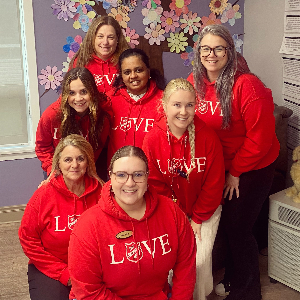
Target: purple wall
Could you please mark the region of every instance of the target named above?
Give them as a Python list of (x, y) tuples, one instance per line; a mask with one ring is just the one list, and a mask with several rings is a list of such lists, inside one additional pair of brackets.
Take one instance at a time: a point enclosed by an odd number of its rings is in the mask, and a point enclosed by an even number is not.
[[(54, 0), (43, 1), (39, 0), (33, 0), (37, 61), (37, 76), (41, 74), (41, 70), (46, 68), (48, 65), (52, 67), (57, 66), (58, 71), (62, 71), (63, 67), (62, 63), (67, 61), (67, 54), (63, 50), (63, 46), (67, 44), (66, 39), (69, 36), (75, 37), (77, 34), (84, 38), (85, 32), (81, 29), (74, 29), (73, 26), (74, 19), (69, 19), (68, 21), (58, 20), (56, 15), (53, 15), (53, 10), (51, 6), (54, 2)], [(0, 206), (15, 205), (27, 203), (29, 199), (39, 184), (43, 179), (42, 171), (39, 160), (35, 159), (29, 159), (0, 162)], [(168, 52), (163, 52), (163, 62), (166, 80), (168, 81), (173, 78), (180, 77), (187, 77), (191, 70), (191, 66), (187, 67), (183, 65), (184, 61), (180, 58), (180, 54)], [(143, 25), (143, 16), (140, 11), (144, 8), (141, 0), (137, 0), (138, 5), (133, 12), (129, 13), (130, 20), (127, 25), (141, 36), (145, 34), (145, 25)], [(238, 11), (242, 14), (241, 18), (236, 19), (233, 27), (227, 22), (223, 25), (227, 26), (232, 34), (243, 34), (244, 30), (244, 0), (234, 1), (230, 0), (227, 2), (232, 4), (236, 3), (241, 6)], [(196, 12), (200, 18), (209, 16), (211, 12), (209, 6), (212, 0), (193, 0), (188, 7), (189, 11)], [(40, 103), (40, 109), (42, 114), (46, 107), (56, 100), (58, 96), (57, 92), (50, 89), (42, 96), (45, 91), (45, 85), (39, 85)], [(103, 1), (94, 1), (99, 5)], [(111, 8), (107, 9), (108, 14)], [(243, 39), (242, 35), (238, 38)]]

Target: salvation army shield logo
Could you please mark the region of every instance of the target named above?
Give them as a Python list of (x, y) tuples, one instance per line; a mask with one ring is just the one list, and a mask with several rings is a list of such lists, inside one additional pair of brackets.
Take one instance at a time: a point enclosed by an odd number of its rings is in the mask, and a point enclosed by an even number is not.
[(68, 214), (68, 228), (71, 230), (73, 230), (73, 228), (77, 221), (80, 216), (81, 215), (75, 215), (69, 216)]
[(200, 100), (198, 104), (198, 110), (200, 114), (205, 114), (208, 110), (208, 103), (206, 101), (202, 100)]
[[(125, 243), (126, 249), (126, 256), (129, 261), (137, 263), (143, 256), (143, 254), (140, 243), (136, 244), (135, 242), (130, 242), (132, 243)], [(137, 244), (137, 248), (136, 246)]]

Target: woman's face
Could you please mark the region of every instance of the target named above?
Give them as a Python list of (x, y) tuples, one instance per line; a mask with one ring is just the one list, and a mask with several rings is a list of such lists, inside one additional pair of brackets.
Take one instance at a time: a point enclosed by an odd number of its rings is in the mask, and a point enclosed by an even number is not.
[[(118, 159), (114, 162), (112, 172), (110, 173), (111, 183), (112, 188), (116, 201), (125, 212), (131, 211), (140, 208), (144, 202), (144, 195), (147, 189), (147, 182), (146, 165), (144, 161), (138, 157), (134, 156), (124, 157)], [(128, 176), (126, 174), (134, 174)], [(133, 180), (139, 181), (138, 183)], [(126, 181), (126, 176), (128, 178)]]
[(111, 25), (102, 25), (98, 30), (96, 34), (94, 45), (95, 51), (97, 56), (103, 60), (107, 60), (108, 59), (113, 55), (116, 50), (118, 42), (118, 40), (116, 32), (113, 26)]
[(70, 145), (65, 147), (61, 154), (59, 161), (59, 168), (63, 176), (65, 182), (68, 186), (68, 183), (72, 184), (81, 182), (87, 169), (88, 163), (87, 164), (87, 159), (83, 153), (78, 148)]
[[(207, 73), (208, 79), (212, 82), (216, 80), (223, 69), (226, 65), (228, 60), (228, 53), (224, 47), (228, 47), (226, 41), (221, 37), (214, 35), (210, 34), (206, 34), (201, 40), (201, 44), (200, 53), (201, 62), (206, 69)], [(214, 49), (209, 54), (209, 48)], [(203, 52), (208, 50), (208, 53), (201, 53)]]
[(193, 120), (195, 113), (195, 105), (196, 103), (195, 94), (189, 91), (183, 90), (177, 90), (171, 94), (165, 108), (165, 111), (169, 128), (172, 133), (176, 138), (180, 138), (183, 135), (187, 128)]
[(135, 95), (139, 95), (146, 92), (147, 90), (147, 84), (150, 77), (150, 72), (146, 65), (145, 64), (139, 56), (131, 56), (124, 59), (123, 60), (121, 64), (121, 73), (123, 81), (126, 86), (128, 91), (133, 94)]
[(68, 99), (68, 104), (76, 111), (79, 116), (84, 116), (88, 111), (91, 102), (91, 98), (89, 93), (88, 91), (80, 79), (78, 77), (78, 79), (71, 81)]

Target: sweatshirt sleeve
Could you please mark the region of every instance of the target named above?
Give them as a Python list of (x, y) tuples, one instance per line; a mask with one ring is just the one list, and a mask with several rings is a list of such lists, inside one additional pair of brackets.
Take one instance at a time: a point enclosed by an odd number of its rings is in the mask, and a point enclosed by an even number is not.
[(53, 142), (53, 138), (51, 129), (51, 125), (52, 121), (50, 115), (49, 117), (46, 110), (41, 117), (38, 124), (36, 135), (36, 142), (35, 151), (38, 158), (42, 163), (42, 169), (49, 175), (51, 171), (53, 155), (55, 150)]
[[(222, 146), (217, 136), (213, 131), (209, 131), (207, 135), (207, 140), (205, 145), (206, 149), (206, 164), (202, 182), (195, 182), (200, 186), (195, 189), (200, 189), (198, 196), (193, 208), (192, 219), (195, 223), (200, 224), (210, 218), (221, 203), (224, 184), (225, 182), (225, 171), (223, 153)], [(203, 141), (203, 137), (201, 131), (199, 133), (200, 136), (196, 139)]]
[[(151, 132), (147, 134), (146, 135), (144, 139), (142, 148), (146, 155), (148, 159), (149, 174), (148, 183), (152, 185), (155, 189), (158, 194), (163, 195), (167, 197), (172, 199), (172, 194), (171, 190), (165, 182), (162, 172), (159, 169), (159, 167), (155, 158), (153, 151), (155, 146), (152, 146), (150, 140), (151, 136)], [(158, 144), (156, 144), (157, 148)]]
[(236, 88), (235, 97), (239, 104), (242, 118), (243, 119), (246, 132), (244, 141), (242, 145), (238, 150), (233, 160), (229, 171), (231, 175), (238, 177), (243, 173), (253, 170), (258, 163), (263, 159), (273, 145), (275, 130), (275, 119), (273, 114), (274, 106), (271, 91), (263, 86), (263, 85), (258, 78), (252, 76), (252, 77), (243, 81), (243, 83)]
[(63, 261), (49, 252), (44, 248), (43, 243), (41, 239), (42, 232), (45, 226), (41, 220), (39, 220), (39, 209), (37, 203), (40, 201), (36, 201), (38, 197), (40, 197), (45, 187), (41, 187), (35, 192), (33, 196), (28, 203), (24, 212), (19, 230), (19, 237), (21, 245), (25, 254), (30, 260), (30, 262), (34, 264), (37, 269), (47, 276), (56, 280), (58, 280), (63, 284), (67, 286), (68, 281), (70, 276), (69, 277), (68, 265)]
[(195, 237), (189, 222), (187, 218), (177, 205), (175, 204), (175, 208), (177, 212), (177, 219), (178, 221), (177, 226), (179, 241), (178, 243), (179, 245), (176, 263), (173, 269), (173, 279), (172, 295), (171, 300), (183, 300), (181, 299), (189, 300), (193, 299), (193, 293), (196, 280), (196, 246)]
[[(101, 256), (97, 247), (97, 243), (93, 234), (88, 230), (84, 230), (82, 225), (80, 230), (79, 223), (78, 221), (71, 235), (69, 247), (69, 269), (72, 285), (72, 291), (75, 295), (77, 300), (83, 299), (92, 300), (98, 300), (102, 299), (111, 300), (121, 300), (121, 298), (107, 288), (106, 287), (102, 277), (102, 269)], [(84, 226), (86, 228), (91, 226)]]

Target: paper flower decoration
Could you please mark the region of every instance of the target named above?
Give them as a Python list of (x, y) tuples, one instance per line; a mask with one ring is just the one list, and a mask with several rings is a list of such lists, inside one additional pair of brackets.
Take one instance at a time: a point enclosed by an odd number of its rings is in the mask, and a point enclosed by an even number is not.
[(47, 90), (51, 88), (53, 90), (55, 90), (57, 86), (59, 86), (60, 85), (62, 80), (63, 80), (62, 73), (62, 71), (57, 71), (57, 67), (55, 65), (52, 69), (50, 66), (47, 66), (46, 69), (42, 69), (41, 72), (41, 73), (38, 77), (40, 80), (39, 84), (41, 85), (45, 85), (45, 89)]
[(208, 16), (210, 17), (203, 16), (201, 19), (201, 20), (203, 24), (201, 27), (202, 28), (203, 28), (208, 25), (217, 24), (221, 24), (221, 20), (216, 18), (216, 15), (213, 13), (212, 13)]
[(124, 35), (127, 42), (131, 48), (135, 48), (135, 46), (139, 44), (139, 41), (136, 40), (140, 37), (139, 36), (134, 29), (131, 30), (128, 26), (126, 29), (122, 29), (122, 31)]
[(243, 16), (242, 15), (239, 11), (240, 6), (238, 5), (237, 4), (232, 7), (232, 4), (228, 3), (228, 4), (221, 17), (221, 22), (224, 23), (228, 22), (232, 27), (235, 23), (235, 20), (238, 19), (239, 19)]
[(193, 48), (191, 46), (187, 46), (185, 50), (187, 52), (185, 52), (180, 55), (181, 59), (185, 60), (184, 61), (184, 66), (188, 66), (193, 65), (194, 61), (194, 55)]
[(117, 7), (118, 5), (118, 1), (116, 0), (97, 0), (99, 1), (103, 3), (103, 5), (102, 3), (104, 9), (107, 9), (111, 7)]
[(149, 40), (149, 44), (152, 45), (155, 43), (159, 46), (161, 42), (165, 40), (165, 36), (163, 34), (166, 32), (164, 31), (166, 30), (162, 29), (161, 24), (156, 25), (153, 23), (151, 23), (150, 26), (145, 28), (146, 33), (144, 36), (145, 38)]
[(111, 13), (107, 14), (110, 16), (114, 17), (119, 23), (121, 27), (126, 28), (127, 28), (127, 23), (130, 19), (127, 12), (123, 10), (119, 7), (117, 8), (119, 9), (113, 8), (111, 9)]
[(142, 4), (143, 6), (149, 8), (147, 9), (153, 8), (155, 9), (156, 8), (158, 7), (156, 6), (161, 4), (161, 1), (159, 0), (144, 0), (143, 2), (142, 0)]
[(90, 11), (92, 11), (92, 7), (90, 7), (95, 5), (95, 1), (79, 0), (72, 0), (75, 2), (75, 6), (78, 12), (78, 8), (80, 5), (80, 10), (81, 8), (83, 14), (87, 14)]
[(218, 15), (222, 14), (225, 9), (227, 5), (228, 0), (212, 0), (209, 5), (211, 12), (216, 14)]
[(234, 34), (232, 37), (233, 39), (236, 51), (240, 53), (242, 52), (241, 49), (242, 44), (243, 46), (243, 41), (241, 38), (240, 40), (238, 34)]
[(68, 56), (67, 58), (67, 61), (66, 61), (62, 63), (63, 67), (62, 72), (66, 72), (65, 73), (69, 70), (69, 65), (71, 60)]
[[(73, 18), (74, 21), (73, 26), (75, 29), (80, 29), (80, 28), (85, 32), (87, 32), (90, 25), (93, 19), (95, 18), (96, 14), (95, 12), (90, 5), (86, 4), (85, 5), (79, 4), (77, 2), (77, 9), (76, 14)], [(84, 2), (86, 0), (81, 0), (81, 2)], [(91, 2), (93, 1), (89, 1), (87, 2)]]
[(188, 44), (186, 41), (188, 38), (184, 36), (184, 33), (182, 32), (178, 33), (170, 33), (170, 37), (168, 38), (167, 39), (168, 43), (168, 47), (170, 47), (170, 52), (172, 52), (176, 51), (176, 53), (179, 53), (180, 51), (184, 51), (186, 46), (188, 46)]
[[(133, 12), (137, 6), (137, 0), (130, 0), (129, 3), (126, 4), (129, 10), (129, 12)], [(118, 0), (121, 1), (122, 3), (122, 0)]]
[(201, 19), (200, 17), (197, 17), (197, 13), (192, 13), (191, 11), (187, 14), (183, 14), (183, 18), (179, 20), (182, 23), (181, 28), (183, 29), (184, 33), (188, 33), (187, 32), (191, 35), (193, 35), (193, 31), (198, 32), (200, 27), (201, 27), (201, 23), (198, 23), (202, 20)]
[(66, 38), (67, 44), (63, 46), (63, 51), (66, 53), (68, 53), (68, 56), (71, 60), (74, 55), (79, 49), (82, 42), (82, 37), (79, 35), (78, 35), (74, 38), (70, 36), (69, 36)]
[(156, 25), (159, 23), (161, 23), (161, 21), (160, 19), (163, 12), (163, 8), (159, 6), (160, 7), (158, 7), (154, 9), (153, 8), (149, 9), (146, 8), (142, 9), (142, 14), (145, 18), (143, 20), (143, 24), (147, 26), (148, 25), (151, 23), (153, 23)]
[(60, 19), (64, 19), (64, 21), (68, 21), (69, 18), (73, 18), (74, 16), (73, 12), (76, 13), (75, 2), (68, 0), (54, 0), (55, 4), (52, 4), (51, 7), (53, 10), (53, 15), (57, 15), (57, 17), (60, 21)]
[(175, 29), (179, 27), (179, 23), (177, 22), (179, 19), (180, 18), (176, 15), (174, 10), (169, 11), (171, 12), (165, 11), (163, 11), (163, 14), (160, 19), (161, 20), (161, 24), (163, 28), (164, 28), (166, 33), (169, 33), (169, 31), (175, 32)]
[(186, 14), (187, 14), (189, 10), (187, 6), (188, 5), (191, 3), (191, 0), (172, 0), (172, 1), (169, 6), (169, 7), (171, 10), (175, 10), (176, 15), (179, 16), (183, 13)]

